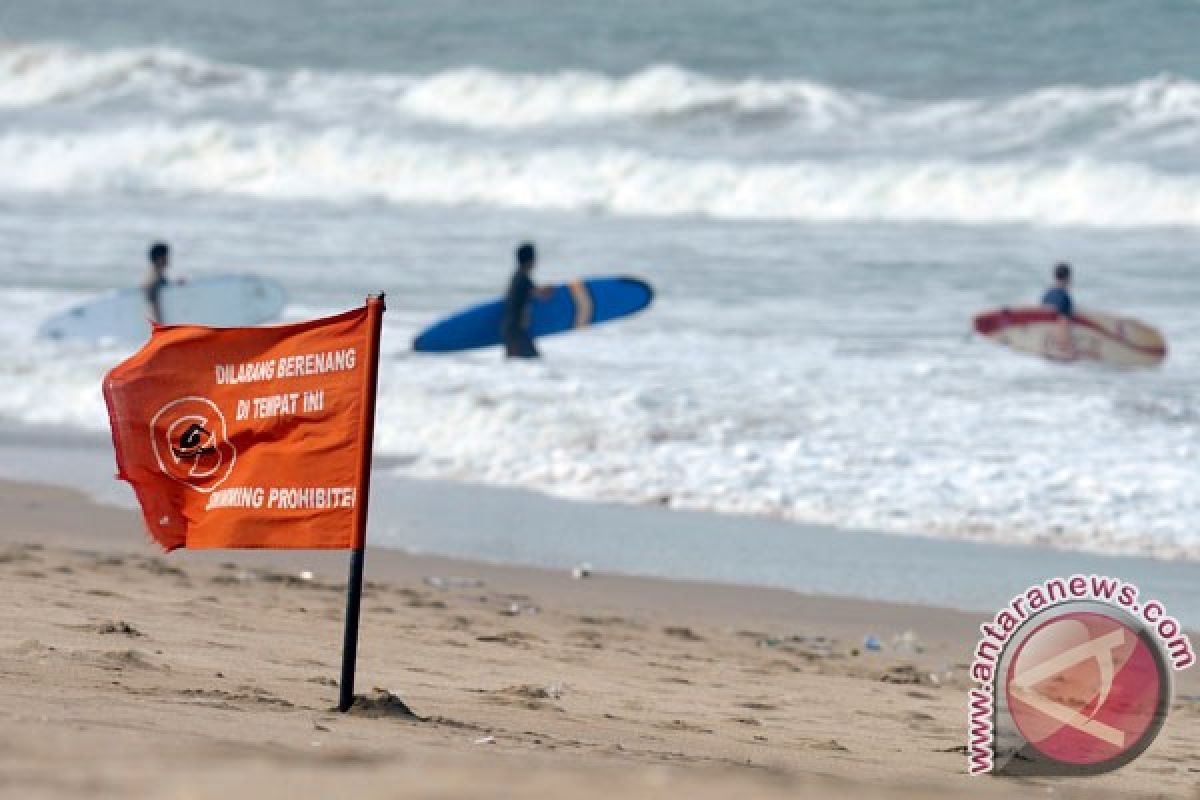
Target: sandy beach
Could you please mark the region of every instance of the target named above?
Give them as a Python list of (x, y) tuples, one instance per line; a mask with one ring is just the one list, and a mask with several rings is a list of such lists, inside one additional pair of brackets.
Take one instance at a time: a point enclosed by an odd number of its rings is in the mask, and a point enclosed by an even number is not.
[[(397, 796), (443, 797), (684, 796), (691, 797), (900, 796), (1197, 796), (1200, 707), (1196, 677), (1184, 672), (1167, 727), (1147, 755), (1121, 771), (1085, 781), (1023, 781), (967, 778), (963, 751), (967, 659), (981, 615), (760, 589), (600, 575), (577, 581), (565, 572), (504, 567), (374, 549), (369, 554), (358, 679), (359, 706), (348, 716), (334, 712), (344, 598), (344, 553), (180, 552), (163, 557), (145, 540), (134, 513), (94, 505), (80, 494), (31, 484), (0, 483), (0, 565), (3, 623), (0, 627), (0, 786), (7, 797)], [(880, 638), (882, 651), (862, 652), (866, 633)]]

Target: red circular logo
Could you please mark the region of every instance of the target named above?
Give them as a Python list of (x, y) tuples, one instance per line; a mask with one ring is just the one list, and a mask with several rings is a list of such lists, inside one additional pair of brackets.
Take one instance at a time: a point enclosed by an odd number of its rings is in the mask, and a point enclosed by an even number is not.
[(164, 404), (150, 421), (150, 433), (158, 465), (164, 473), (202, 493), (212, 492), (228, 477), (236, 460), (236, 451), (229, 441), (225, 418), (215, 403), (204, 397), (188, 396)]
[(1160, 654), (1142, 633), (1116, 617), (1096, 611), (1074, 611), (1055, 616), (1038, 626), (1020, 644), (1009, 664), (1005, 687), (1010, 715), (1023, 738), (1042, 755), (1059, 763), (1091, 768), (1117, 767), (1140, 754), (1156, 736), (1166, 715), (1169, 690)]

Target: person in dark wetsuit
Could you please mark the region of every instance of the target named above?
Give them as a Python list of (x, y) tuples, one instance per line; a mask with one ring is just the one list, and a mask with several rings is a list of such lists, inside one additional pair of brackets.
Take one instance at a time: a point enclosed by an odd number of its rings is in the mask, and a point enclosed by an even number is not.
[(165, 275), (169, 264), (169, 246), (162, 242), (155, 242), (149, 250), (148, 255), (150, 263), (150, 271), (141, 286), (145, 299), (148, 315), (152, 321), (161, 323), (163, 319), (160, 298), (162, 289), (170, 284)]
[(531, 274), (536, 265), (536, 252), (533, 244), (525, 242), (516, 249), (516, 268), (505, 297), (501, 333), (507, 358), (538, 358), (540, 355), (529, 332), (531, 311), (530, 304), (534, 297), (543, 298), (549, 296), (551, 289), (538, 288), (533, 282)]
[(1069, 291), (1071, 280), (1071, 267), (1065, 263), (1058, 263), (1054, 269), (1054, 275), (1055, 285), (1047, 290), (1043, 295), (1041, 304), (1055, 309), (1059, 316), (1059, 344), (1065, 352), (1074, 352), (1074, 343), (1070, 333), (1071, 320), (1074, 314), (1074, 303)]

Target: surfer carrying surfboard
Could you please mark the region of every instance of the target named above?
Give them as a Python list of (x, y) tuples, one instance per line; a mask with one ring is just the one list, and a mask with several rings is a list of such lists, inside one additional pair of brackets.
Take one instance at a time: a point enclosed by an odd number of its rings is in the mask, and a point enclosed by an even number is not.
[(1153, 367), (1162, 363), (1167, 353), (1166, 340), (1158, 329), (1133, 318), (1076, 306), (1070, 292), (1072, 273), (1069, 265), (1060, 262), (1053, 270), (1055, 285), (1044, 292), (1039, 305), (1027, 307), (1005, 307), (982, 311), (975, 315), (972, 325), (978, 333), (1002, 345), (1056, 362), (1096, 361), (1117, 368)]
[(524, 242), (516, 250), (516, 267), (505, 296), (501, 330), (507, 358), (538, 358), (540, 355), (529, 332), (531, 317), (530, 306), (533, 298), (547, 299), (554, 289), (537, 287), (532, 280), (531, 274), (536, 265), (536, 250), (532, 243)]
[(1055, 266), (1053, 273), (1055, 284), (1043, 294), (1041, 304), (1055, 309), (1059, 313), (1058, 336), (1058, 344), (1064, 354), (1073, 354), (1075, 347), (1070, 331), (1071, 321), (1074, 311), (1074, 303), (1069, 291), (1071, 279), (1071, 268), (1069, 264), (1060, 263)]
[(161, 300), (161, 293), (163, 288), (170, 284), (165, 275), (169, 265), (169, 246), (163, 242), (156, 242), (149, 248), (148, 255), (150, 263), (150, 271), (141, 287), (146, 301), (147, 312), (151, 320), (157, 323), (161, 323), (163, 319)]

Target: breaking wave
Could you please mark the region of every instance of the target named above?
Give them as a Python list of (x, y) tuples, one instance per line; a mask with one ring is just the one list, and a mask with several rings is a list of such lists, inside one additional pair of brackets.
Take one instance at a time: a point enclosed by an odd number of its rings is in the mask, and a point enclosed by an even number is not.
[(1200, 177), (1165, 173), (1140, 164), (1098, 162), (1084, 157), (1056, 163), (1019, 160), (984, 164), (951, 159), (910, 160), (862, 158), (749, 163), (733, 160), (666, 157), (621, 147), (508, 148), (475, 143), (455, 145), (366, 133), (345, 127), (312, 132), (285, 125), (235, 125), (223, 122), (163, 123), (54, 134), (11, 133), (0, 137), (0, 189), (33, 192), (150, 192), (217, 194), (338, 201), (369, 199), (404, 204), (443, 206), (474, 205), (648, 216), (699, 215), (735, 219), (946, 221), (981, 224), (1023, 222), (1040, 224), (1119, 227), (1200, 225)]
[(671, 65), (653, 65), (621, 77), (574, 69), (542, 74), (510, 73), (469, 65), (426, 75), (310, 70), (271, 70), (218, 62), (172, 48), (148, 47), (92, 52), (62, 44), (0, 44), (0, 109), (32, 108), (63, 103), (94, 103), (133, 95), (169, 107), (188, 109), (216, 100), (266, 103), (275, 110), (318, 109), (331, 113), (367, 107), (383, 113), (477, 128), (517, 128), (630, 119), (656, 119), (704, 114), (737, 118), (771, 116), (801, 122), (813, 129), (843, 129), (862, 135), (895, 135), (917, 131), (936, 138), (955, 132), (989, 133), (1011, 139), (1070, 130), (1100, 139), (1173, 130), (1172, 136), (1194, 140), (1200, 127), (1200, 83), (1167, 74), (1113, 87), (1054, 86), (1006, 97), (906, 102), (801, 79), (718, 78)]

